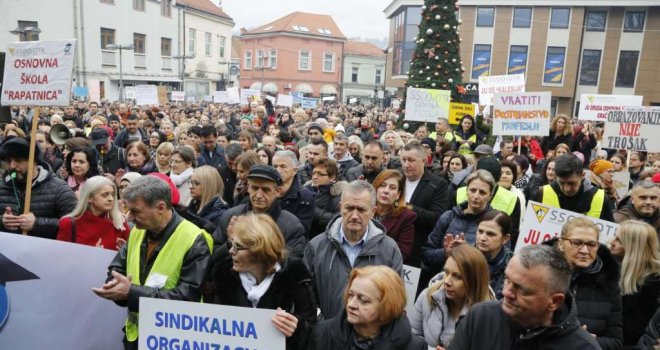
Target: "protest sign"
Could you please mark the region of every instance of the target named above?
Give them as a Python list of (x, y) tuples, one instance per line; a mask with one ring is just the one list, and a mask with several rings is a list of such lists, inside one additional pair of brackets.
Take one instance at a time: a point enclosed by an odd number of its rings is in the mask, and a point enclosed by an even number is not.
[(77, 86), (75, 87), (73, 87), (73, 95), (77, 97), (85, 97), (89, 96), (89, 92), (87, 87)]
[(158, 100), (158, 101), (160, 105), (164, 105), (168, 103), (167, 91), (167, 87), (165, 86), (157, 86)]
[(76, 46), (76, 39), (55, 41), (31, 41), (8, 43), (5, 60), (4, 77), (2, 88), (1, 104), (7, 106), (68, 106), (71, 95), (71, 82)]
[(261, 97), (261, 91), (258, 89), (241, 89), (240, 92), (240, 104), (247, 105), (253, 97)]
[(107, 275), (107, 268), (117, 252), (99, 248), (53, 240), (0, 232), (0, 270), (5, 277), (10, 270), (14, 278), (0, 282), (0, 349), (70, 349), (74, 350), (97, 349), (119, 350), (123, 348), (122, 342), (123, 334), (121, 330), (126, 318), (126, 308), (120, 307), (108, 300), (96, 296), (90, 289), (102, 285)]
[(408, 87), (407, 91), (405, 115), (404, 119), (407, 121), (432, 122), (437, 122), (438, 118), (449, 118), (449, 108), (451, 93), (449, 90), (426, 89), (420, 89)]
[(495, 93), (493, 100), (493, 126), (492, 135), (533, 136), (547, 136), (549, 132), (551, 113), (551, 92), (524, 92), (522, 93)]
[(229, 92), (227, 91), (214, 91), (213, 96), (213, 102), (216, 103), (229, 103)]
[(194, 103), (196, 101), (195, 96), (187, 96), (186, 98), (187, 102)]
[(491, 105), (494, 94), (499, 93), (516, 93), (525, 92), (525, 79), (524, 74), (517, 74), (513, 75), (487, 76), (479, 76), (479, 104), (484, 105)]
[(302, 104), (302, 99), (304, 98), (304, 94), (300, 92), (291, 92), (291, 93), (293, 104)]
[(171, 100), (174, 101), (185, 101), (185, 92), (181, 91), (172, 91), (171, 94)]
[(236, 104), (240, 103), (240, 99), (239, 94), (238, 87), (227, 88), (228, 96), (228, 102), (226, 103), (232, 104)]
[(98, 80), (88, 79), (87, 82), (87, 86), (89, 90), (89, 100), (95, 102), (99, 103), (101, 101), (100, 94), (100, 85)]
[(321, 99), (324, 101), (333, 101), (335, 100), (335, 96), (326, 96)]
[(135, 99), (135, 90), (134, 86), (126, 86), (124, 90), (125, 98), (128, 99)]
[(302, 108), (305, 109), (316, 109), (317, 107), (318, 99), (314, 98), (308, 98), (306, 97), (302, 99), (301, 104)]
[(660, 151), (660, 137), (655, 137), (660, 135), (660, 107), (626, 107), (622, 110), (616, 111), (609, 111), (607, 117), (603, 137), (602, 147), (613, 149), (621, 149), (652, 152), (656, 152)]
[(152, 350), (163, 349), (162, 344), (166, 344), (166, 349), (253, 349), (258, 350), (265, 349), (272, 350), (285, 349), (285, 336), (276, 329), (271, 320), (276, 310), (269, 310), (188, 302), (147, 298), (142, 297), (140, 301), (139, 334), (139, 350)]
[(460, 120), (466, 115), (475, 116), (475, 108), (473, 104), (465, 103), (458, 103), (450, 102), (449, 113), (449, 123), (453, 125), (458, 125)]
[(274, 106), (275, 104), (276, 106), (276, 98), (274, 96), (266, 95), (265, 94), (265, 98), (272, 102)]
[(157, 87), (154, 85), (136, 85), (135, 88), (135, 97), (137, 105), (157, 105), (159, 104)]
[(285, 95), (279, 94), (277, 98), (277, 105), (280, 106), (288, 107), (292, 107), (293, 103), (293, 99), (291, 95)]
[(213, 102), (213, 95), (207, 95), (203, 96), (203, 101), (208, 102)]
[(400, 107), (401, 101), (397, 99), (393, 99), (391, 102), (392, 108), (397, 109), (401, 108)]
[(411, 315), (414, 311), (414, 305), (421, 272), (421, 269), (413, 266), (403, 265), (403, 276), (402, 276), (406, 293), (407, 298), (406, 309), (408, 315)]
[(570, 211), (545, 205), (537, 202), (529, 201), (525, 213), (523, 222), (520, 229), (520, 233), (515, 248), (516, 253), (524, 246), (534, 244), (539, 244), (543, 242), (559, 236), (562, 228), (565, 223), (571, 219), (579, 217), (588, 219), (594, 222), (600, 230), (599, 235), (599, 241), (603, 244), (608, 244), (614, 237), (619, 225), (615, 223), (609, 222)]
[(349, 103), (357, 103), (357, 98), (353, 97), (355, 98), (350, 98), (349, 101)]
[(578, 119), (582, 120), (605, 121), (609, 111), (619, 111), (626, 107), (630, 106), (632, 107), (641, 106), (643, 98), (642, 96), (627, 95), (609, 95), (587, 94), (582, 94), (580, 98), (580, 107), (578, 115)]
[(613, 172), (612, 175), (612, 181), (614, 189), (616, 190), (617, 196), (619, 199), (623, 199), (627, 195), (629, 191), (630, 179), (630, 173), (624, 169), (623, 171)]

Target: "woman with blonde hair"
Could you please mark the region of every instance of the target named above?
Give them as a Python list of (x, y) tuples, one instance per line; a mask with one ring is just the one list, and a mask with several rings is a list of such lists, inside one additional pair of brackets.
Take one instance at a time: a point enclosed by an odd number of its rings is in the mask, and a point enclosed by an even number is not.
[[(540, 145), (544, 154), (547, 154), (548, 150), (555, 149), (556, 146), (563, 143), (567, 145), (570, 153), (573, 142), (573, 127), (570, 118), (564, 114), (558, 114), (551, 122), (549, 136), (543, 137)], [(556, 153), (554, 157), (558, 156)]]
[(228, 209), (228, 205), (222, 198), (224, 191), (224, 183), (217, 169), (211, 166), (205, 165), (193, 169), (192, 174), (188, 180), (191, 200), (186, 211), (182, 214), (185, 218), (211, 233), (214, 232), (223, 213)]
[(610, 249), (613, 255), (621, 261), (621, 277), (619, 285), (621, 289), (623, 310), (623, 328), (624, 346), (632, 346), (636, 344), (653, 316), (654, 312), (660, 305), (660, 255), (658, 239), (656, 230), (650, 225), (644, 222), (635, 220), (629, 220), (620, 224), (615, 236), (610, 245)]
[(361, 139), (357, 136), (356, 135), (352, 135), (348, 137), (348, 146), (349, 152), (353, 158), (355, 160), (359, 163), (361, 163), (364, 149), (364, 144)]
[(124, 217), (119, 210), (116, 185), (104, 176), (95, 176), (88, 179), (81, 188), (79, 199), (77, 204), (73, 211), (59, 220), (58, 240), (71, 242), (114, 250), (121, 248), (128, 238), (129, 228)]
[(175, 149), (174, 145), (170, 142), (163, 142), (157, 147), (156, 152), (156, 165), (158, 169), (158, 172), (169, 175), (171, 171), (171, 166), (170, 161), (173, 153)]
[(494, 300), (494, 295), (489, 285), (489, 268), (484, 254), (476, 248), (468, 245), (462, 245), (449, 252), (443, 271), (432, 279), (428, 287), (424, 290), (416, 301), (414, 311), (409, 316), (413, 333), (423, 337), (429, 347), (445, 347), (449, 346), (455, 332), (458, 320), (465, 315), (474, 304), (484, 301)]

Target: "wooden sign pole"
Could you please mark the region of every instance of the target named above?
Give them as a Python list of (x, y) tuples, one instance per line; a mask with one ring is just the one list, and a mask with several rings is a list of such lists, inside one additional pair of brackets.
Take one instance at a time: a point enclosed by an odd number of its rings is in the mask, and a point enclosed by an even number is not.
[[(37, 131), (40, 113), (40, 108), (35, 106), (32, 120), (30, 136), (29, 163), (26, 184), (25, 196), (24, 209), (23, 214), (27, 214), (30, 212), (31, 198), (32, 186), (35, 168), (34, 163), (35, 163), (36, 147), (36, 131)], [(28, 232), (24, 230), (22, 234), (27, 236)]]

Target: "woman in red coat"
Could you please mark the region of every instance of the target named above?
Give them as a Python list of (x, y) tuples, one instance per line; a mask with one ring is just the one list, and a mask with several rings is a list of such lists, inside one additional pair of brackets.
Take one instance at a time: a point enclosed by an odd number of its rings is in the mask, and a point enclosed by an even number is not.
[(400, 250), (405, 264), (411, 253), (414, 236), (414, 226), (417, 216), (415, 212), (406, 208), (404, 189), (405, 176), (398, 170), (388, 169), (381, 172), (375, 179), (373, 183), (377, 195), (376, 208), (374, 219), (382, 224), (386, 230), (386, 234), (395, 240)]
[(126, 243), (128, 237), (129, 229), (125, 218), (119, 210), (117, 200), (117, 188), (112, 181), (102, 176), (95, 176), (85, 181), (82, 187), (78, 203), (72, 212), (59, 220), (58, 240), (100, 247), (113, 250), (117, 250)]

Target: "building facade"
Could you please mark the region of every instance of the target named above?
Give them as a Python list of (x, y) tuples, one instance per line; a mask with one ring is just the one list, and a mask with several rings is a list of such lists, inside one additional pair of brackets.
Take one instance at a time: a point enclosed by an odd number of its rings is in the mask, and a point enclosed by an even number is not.
[[(655, 87), (660, 70), (660, 7), (656, 1), (648, 0), (516, 0), (462, 0), (459, 8), (461, 46), (460, 51), (465, 68), (463, 81), (474, 85), (482, 75), (526, 74), (526, 91), (552, 91), (552, 108), (559, 113), (577, 116), (581, 93), (641, 95), (646, 106), (660, 104), (660, 92)], [(384, 11), (390, 22), (388, 66), (388, 86), (398, 87), (401, 96), (415, 45), (413, 38), (417, 36), (423, 2), (418, 0), (394, 0)]]
[(351, 101), (356, 101), (365, 104), (378, 104), (384, 99), (385, 57), (385, 52), (371, 43), (348, 40), (344, 49), (343, 69), (341, 89), (342, 103), (348, 103)]
[(250, 30), (241, 29), (241, 55), (240, 84), (242, 88), (257, 89), (270, 94), (288, 94), (292, 92), (299, 92), (309, 96), (323, 97), (330, 96), (338, 96), (342, 65), (342, 60), (346, 39), (331, 16), (296, 12), (269, 23)]

